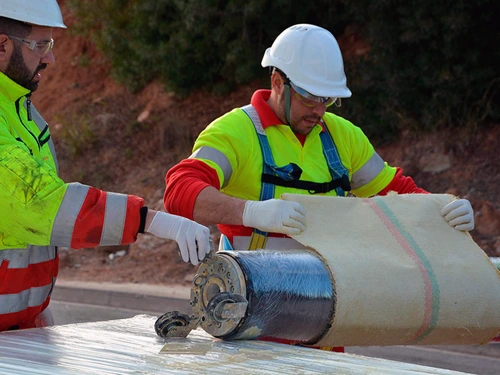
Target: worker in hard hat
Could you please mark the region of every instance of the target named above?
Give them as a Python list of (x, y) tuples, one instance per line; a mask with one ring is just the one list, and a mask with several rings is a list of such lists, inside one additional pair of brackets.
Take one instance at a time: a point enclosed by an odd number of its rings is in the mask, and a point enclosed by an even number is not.
[(0, 331), (50, 325), (54, 322), (48, 306), (58, 271), (57, 246), (79, 248), (103, 245), (121, 245), (135, 242), (138, 234), (148, 232), (162, 238), (175, 240), (178, 244), (183, 260), (198, 264), (210, 249), (210, 234), (208, 228), (186, 218), (148, 209), (143, 199), (136, 196), (107, 192), (78, 183), (66, 183), (58, 177), (57, 163), (48, 126), (31, 103), (30, 94), (37, 89), (42, 79), (41, 71), (54, 62), (52, 28), (65, 28), (60, 10), (56, 0), (23, 1), (19, 0), (1, 0), (0, 5)]
[[(346, 196), (348, 192), (357, 197), (384, 195), (390, 191), (402, 194), (427, 192), (415, 185), (412, 178), (404, 175), (402, 169), (390, 166), (379, 156), (361, 129), (345, 119), (326, 111), (329, 106), (340, 105), (340, 99), (351, 97), (351, 91), (347, 88), (341, 52), (334, 36), (323, 28), (307, 24), (300, 24), (288, 28), (279, 35), (263, 56), (262, 66), (270, 69), (271, 90), (258, 90), (253, 94), (250, 105), (235, 109), (212, 122), (197, 138), (192, 155), (169, 170), (166, 176), (165, 206), (168, 211), (207, 224), (218, 224), (224, 239), (221, 245), (225, 249), (233, 247), (238, 249), (267, 248), (275, 249), (298, 248), (301, 244), (286, 236), (300, 233), (306, 227), (306, 214), (300, 203), (278, 199), (282, 193), (317, 194), (332, 196)], [(443, 208), (442, 216), (456, 230), (469, 231), (474, 228), (473, 210), (468, 200), (459, 198)]]
[[(412, 178), (404, 175), (402, 169), (390, 166), (379, 156), (361, 129), (345, 119), (326, 110), (329, 106), (340, 105), (340, 99), (352, 96), (346, 84), (342, 55), (334, 35), (323, 28), (307, 24), (298, 24), (284, 30), (264, 53), (262, 66), (270, 69), (271, 90), (258, 90), (253, 94), (250, 105), (235, 109), (215, 120), (201, 133), (195, 142), (192, 155), (169, 170), (166, 176), (165, 206), (168, 212), (184, 216), (206, 225), (217, 224), (222, 234), (220, 249), (301, 249), (303, 245), (286, 236), (298, 234), (306, 228), (306, 212), (300, 203), (278, 199), (284, 193), (307, 194), (320, 194), (330, 196), (345, 196), (349, 193), (358, 197), (384, 195), (391, 191), (402, 194), (427, 192), (415, 185)], [(446, 221), (457, 230), (470, 231), (474, 226), (473, 210), (468, 200), (458, 199), (444, 207), (441, 213)]]

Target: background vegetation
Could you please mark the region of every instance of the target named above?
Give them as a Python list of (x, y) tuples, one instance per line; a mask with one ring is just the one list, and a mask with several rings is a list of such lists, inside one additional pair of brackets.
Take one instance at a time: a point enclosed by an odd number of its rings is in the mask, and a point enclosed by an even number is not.
[(222, 95), (241, 85), (260, 78), (267, 85), (267, 73), (259, 66), (263, 53), (281, 31), (295, 23), (313, 23), (327, 28), (340, 40), (360, 39), (369, 47), (366, 53), (345, 61), (348, 84), (354, 94), (337, 112), (360, 125), (371, 138), (388, 139), (403, 129), (426, 131), (446, 127), (459, 127), (474, 131), (485, 124), (495, 123), (500, 117), (499, 69), (500, 63), (500, 33), (495, 25), (500, 9), (500, 2), (495, 0), (426, 0), (416, 1), (376, 0), (339, 1), (237, 0), (66, 0), (78, 20), (72, 29), (91, 38), (112, 64), (112, 77), (135, 93), (155, 78), (165, 83), (165, 89), (184, 96), (194, 90), (203, 89)]

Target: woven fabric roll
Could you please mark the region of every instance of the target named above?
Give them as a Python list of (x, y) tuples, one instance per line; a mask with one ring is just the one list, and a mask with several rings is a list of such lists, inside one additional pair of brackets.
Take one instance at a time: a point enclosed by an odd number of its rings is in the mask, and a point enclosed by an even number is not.
[(500, 334), (500, 273), (468, 233), (460, 232), (450, 227), (440, 215), (440, 209), (455, 198), (451, 195), (437, 194), (392, 195), (367, 199), (310, 196), (285, 194), (282, 198), (299, 202), (305, 207), (307, 215), (307, 230), (294, 238), (303, 244), (317, 251), (331, 271), (336, 295), (335, 313), (331, 327), (316, 344), (322, 346), (469, 344), (484, 344)]

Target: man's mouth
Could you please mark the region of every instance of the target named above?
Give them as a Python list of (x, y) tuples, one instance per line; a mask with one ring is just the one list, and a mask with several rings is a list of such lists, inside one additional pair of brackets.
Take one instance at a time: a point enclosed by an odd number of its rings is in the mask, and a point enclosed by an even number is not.
[(319, 118), (317, 117), (312, 118), (310, 117), (304, 117), (303, 120), (310, 124), (315, 125), (317, 122), (318, 124)]
[(41, 64), (35, 72), (33, 76), (33, 78), (37, 78), (39, 79), (41, 78), (41, 74), (40, 74), (42, 70), (43, 70), (47, 67), (46, 66), (44, 63), (42, 66)]
[(40, 68), (42, 69), (39, 69), (34, 73), (33, 80), (39, 80), (41, 79), (41, 75), (40, 72), (45, 68)]

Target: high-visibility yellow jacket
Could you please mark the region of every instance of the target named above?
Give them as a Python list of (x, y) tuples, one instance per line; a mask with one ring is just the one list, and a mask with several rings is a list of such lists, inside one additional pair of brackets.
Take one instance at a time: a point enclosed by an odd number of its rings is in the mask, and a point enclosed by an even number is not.
[[(221, 186), (221, 192), (233, 196), (245, 199), (258, 200), (260, 194), (263, 157), (255, 129), (248, 116), (238, 108), (221, 117), (201, 133), (196, 142), (191, 157), (204, 162), (216, 170)], [(352, 187), (351, 192), (357, 196), (366, 197), (377, 194), (391, 181), (395, 173), (395, 168), (389, 166), (375, 153), (374, 149), (361, 130), (344, 119), (331, 113), (326, 113), (323, 119), (335, 142), (340, 158), (348, 172)], [(291, 163), (299, 165), (302, 170), (301, 180), (324, 182), (332, 180), (323, 151), (323, 147), (319, 135), (324, 129), (318, 123), (307, 136), (303, 146), (289, 126), (281, 124), (264, 128), (273, 153), (275, 164), (281, 166)], [(307, 190), (290, 187), (276, 186), (274, 198), (279, 198), (282, 193), (308, 194)], [(323, 195), (336, 195), (336, 191), (332, 190)]]
[[(166, 189), (164, 199), (166, 209), (171, 213), (192, 218), (196, 196), (208, 185), (213, 186), (228, 195), (248, 200), (259, 200), (262, 186), (263, 160), (262, 151), (255, 127), (247, 114), (239, 107), (212, 122), (197, 138), (190, 158), (182, 161), (168, 171), (166, 178)], [(388, 165), (377, 153), (361, 129), (350, 122), (332, 113), (325, 113), (323, 120), (336, 146), (341, 163), (348, 173), (352, 194), (361, 197), (369, 197), (380, 193), (389, 187), (401, 193), (425, 192), (416, 187), (411, 178), (402, 176), (395, 168)], [(251, 103), (257, 112), (271, 148), (275, 163), (278, 167), (293, 163), (302, 169), (301, 180), (323, 183), (332, 179), (323, 151), (323, 147), (319, 134), (327, 130), (318, 123), (303, 140), (289, 126), (282, 123), (266, 102), (270, 95), (270, 90), (259, 90), (254, 93)], [(231, 239), (235, 236), (249, 235), (252, 229), (239, 226), (218, 224), (221, 232)], [(274, 198), (279, 198), (282, 193), (309, 194), (308, 190), (279, 186), (275, 186)], [(336, 195), (336, 191), (332, 190), (324, 195)]]
[(141, 210), (144, 204), (142, 198), (106, 192), (78, 183), (67, 184), (58, 177), (57, 164), (48, 126), (29, 101), (30, 92), (0, 72), (0, 330), (33, 327), (35, 318), (49, 303), (50, 295), (56, 279), (58, 263), (57, 246), (78, 248), (102, 245), (116, 245), (134, 242), (141, 224)]

